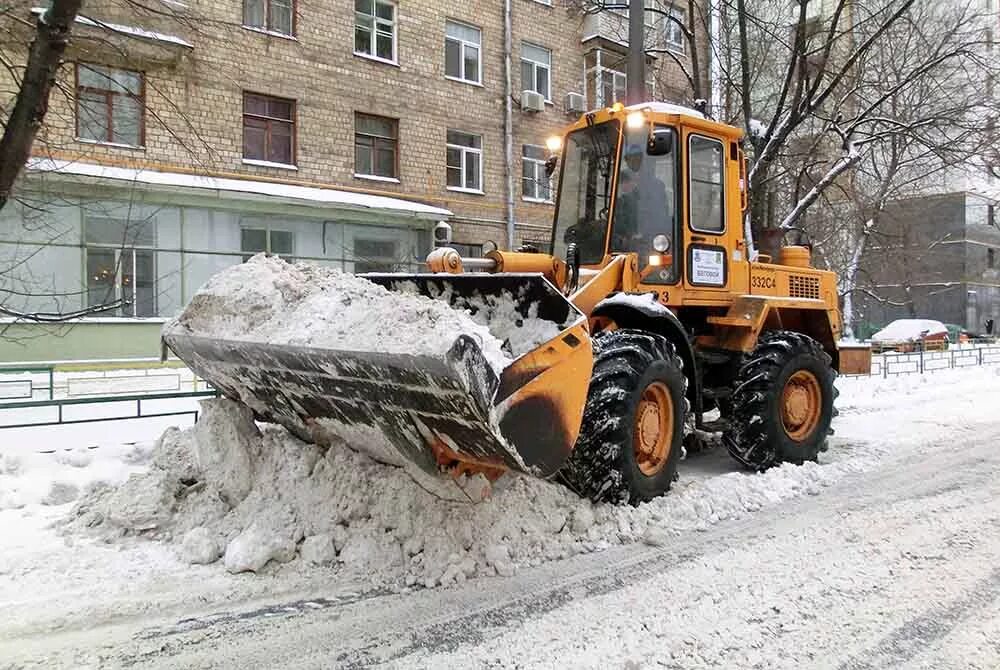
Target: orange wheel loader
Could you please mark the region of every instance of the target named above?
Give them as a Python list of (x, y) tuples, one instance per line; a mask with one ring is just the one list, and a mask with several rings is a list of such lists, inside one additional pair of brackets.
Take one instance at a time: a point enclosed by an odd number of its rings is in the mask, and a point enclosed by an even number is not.
[(740, 131), (686, 108), (660, 103), (618, 105), (587, 113), (554, 142), (549, 167), (560, 166), (551, 248), (488, 252), (484, 258), (467, 259), (445, 246), (428, 256), (428, 274), (365, 274), (366, 278), (391, 290), (415, 291), (472, 311), (487, 309), (493, 299), (513, 300), (519, 314), (556, 323), (559, 334), (520, 356), (498, 374), (488, 366), (475, 340), (461, 335), (444, 358), (306, 348), (280, 343), (245, 343), (164, 333), (165, 345), (224, 394), (245, 401), (261, 419), (284, 424), (306, 440), (317, 420), (372, 428), (421, 471), (439, 476), (481, 474), (492, 480), (508, 470), (555, 479), (592, 500), (639, 503), (664, 494), (676, 478), (679, 456), (709, 431), (720, 431), (730, 454), (746, 468), (762, 470), (781, 463), (816, 460), (831, 432), (841, 324), (834, 273), (813, 268), (807, 246), (785, 246), (751, 258), (742, 223), (748, 197)]

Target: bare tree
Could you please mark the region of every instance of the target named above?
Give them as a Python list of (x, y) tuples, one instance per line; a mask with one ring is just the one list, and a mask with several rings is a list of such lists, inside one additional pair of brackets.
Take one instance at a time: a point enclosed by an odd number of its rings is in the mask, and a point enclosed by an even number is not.
[[(904, 248), (890, 242), (883, 220), (886, 209), (892, 202), (938, 191), (953, 171), (996, 148), (998, 136), (989, 129), (994, 103), (975, 82), (989, 68), (981, 32), (975, 28), (975, 14), (965, 7), (943, 9), (921, 2), (885, 34), (886, 38), (862, 57), (850, 91), (856, 106), (851, 120), (836, 119), (831, 127), (843, 141), (841, 159), (822, 166), (825, 172), (804, 195), (796, 194), (796, 203), (780, 225), (787, 227), (800, 219), (804, 210), (830, 188), (830, 199), (822, 203), (812, 221), (826, 263), (839, 272), (846, 335), (852, 336), (856, 292), (874, 301), (887, 300), (863, 272), (862, 260), (877, 256), (869, 246), (872, 240), (880, 240), (881, 264), (889, 260), (888, 254), (900, 254)], [(912, 266), (920, 265), (942, 240), (931, 240), (921, 247), (908, 248)], [(901, 275), (908, 273), (906, 263), (894, 264)], [(849, 169), (849, 180), (831, 186)]]

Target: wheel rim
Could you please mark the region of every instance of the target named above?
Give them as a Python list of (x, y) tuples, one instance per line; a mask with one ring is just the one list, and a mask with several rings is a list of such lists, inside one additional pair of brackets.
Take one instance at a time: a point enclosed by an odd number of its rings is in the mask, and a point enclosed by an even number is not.
[(647, 476), (652, 476), (664, 469), (670, 453), (673, 431), (673, 409), (672, 400), (667, 386), (661, 382), (655, 382), (644, 388), (635, 417), (635, 423), (633, 433), (633, 445), (636, 462), (641, 472)]
[(801, 442), (811, 434), (819, 423), (822, 412), (822, 391), (818, 380), (812, 372), (805, 370), (799, 370), (790, 377), (784, 387), (781, 399), (781, 417), (784, 430), (791, 440)]

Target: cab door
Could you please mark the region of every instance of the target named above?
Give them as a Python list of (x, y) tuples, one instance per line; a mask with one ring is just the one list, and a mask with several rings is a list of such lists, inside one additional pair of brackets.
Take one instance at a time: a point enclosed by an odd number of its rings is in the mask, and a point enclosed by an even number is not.
[(685, 281), (684, 304), (727, 304), (729, 300), (730, 266), (726, 209), (727, 142), (698, 130), (688, 130), (684, 135), (684, 152), (683, 191), (686, 210), (684, 276)]

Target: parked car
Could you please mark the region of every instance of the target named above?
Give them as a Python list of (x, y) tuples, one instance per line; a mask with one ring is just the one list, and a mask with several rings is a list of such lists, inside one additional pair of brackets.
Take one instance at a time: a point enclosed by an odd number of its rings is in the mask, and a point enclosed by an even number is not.
[(949, 342), (949, 332), (947, 326), (940, 321), (927, 319), (899, 319), (890, 323), (884, 328), (873, 335), (871, 339), (873, 352), (893, 351), (908, 352), (923, 350), (947, 350)]

